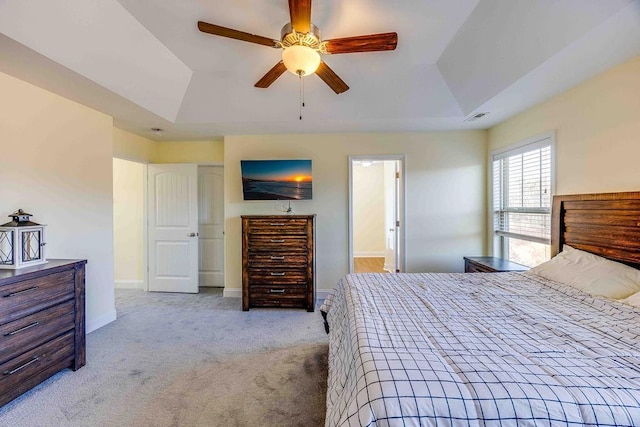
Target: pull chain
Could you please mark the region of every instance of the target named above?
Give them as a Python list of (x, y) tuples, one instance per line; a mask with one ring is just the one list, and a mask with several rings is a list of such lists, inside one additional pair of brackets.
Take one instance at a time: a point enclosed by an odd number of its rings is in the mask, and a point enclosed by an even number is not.
[(304, 82), (303, 75), (304, 75), (302, 70), (299, 70), (297, 73), (299, 77), (299, 120), (302, 120), (302, 108), (305, 107), (304, 88)]
[(300, 71), (299, 74), (299, 120), (302, 120), (302, 108), (304, 104), (303, 95), (304, 91), (303, 90), (303, 85), (302, 74)]

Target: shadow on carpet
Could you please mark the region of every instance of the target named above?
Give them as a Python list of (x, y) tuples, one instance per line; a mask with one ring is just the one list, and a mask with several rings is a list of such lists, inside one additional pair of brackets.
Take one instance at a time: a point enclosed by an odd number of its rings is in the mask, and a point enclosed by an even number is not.
[(233, 357), (186, 372), (150, 398), (149, 404), (139, 413), (134, 422), (135, 426), (248, 426), (270, 425), (275, 426), (320, 426), (324, 425), (327, 377), (327, 364), (328, 344), (307, 344), (273, 350), (268, 352)]

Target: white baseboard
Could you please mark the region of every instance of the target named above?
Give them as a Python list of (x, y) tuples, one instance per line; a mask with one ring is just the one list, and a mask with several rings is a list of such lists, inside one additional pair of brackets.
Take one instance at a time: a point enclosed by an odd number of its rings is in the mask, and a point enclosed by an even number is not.
[(143, 280), (116, 280), (118, 281), (114, 281), (114, 287), (118, 289), (143, 289)]
[(96, 319), (91, 320), (87, 320), (85, 327), (87, 334), (92, 332), (116, 320), (117, 316), (116, 310), (115, 309), (101, 316)]
[(383, 258), (385, 255), (384, 251), (380, 252), (372, 251), (363, 251), (361, 252), (354, 252), (354, 257), (372, 257)]
[(237, 288), (231, 289), (229, 289), (225, 288), (223, 292), (223, 297), (240, 298), (242, 297), (242, 289)]
[(317, 289), (316, 292), (316, 299), (324, 301), (328, 295), (332, 290), (333, 289)]

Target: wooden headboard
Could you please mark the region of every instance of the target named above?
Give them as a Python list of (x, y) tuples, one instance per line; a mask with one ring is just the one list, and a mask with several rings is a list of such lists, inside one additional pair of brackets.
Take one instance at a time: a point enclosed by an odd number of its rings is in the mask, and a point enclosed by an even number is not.
[(551, 257), (560, 252), (564, 244), (630, 265), (636, 268), (640, 268), (640, 192), (623, 192), (621, 193), (608, 193), (554, 196), (552, 211), (552, 236)]

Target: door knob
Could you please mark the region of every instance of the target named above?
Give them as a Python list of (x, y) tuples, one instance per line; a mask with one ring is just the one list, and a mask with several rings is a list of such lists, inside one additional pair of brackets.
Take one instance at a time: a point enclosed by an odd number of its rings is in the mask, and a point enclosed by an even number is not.
[(188, 237), (196, 237), (197, 234), (193, 232), (192, 232), (188, 234)]

